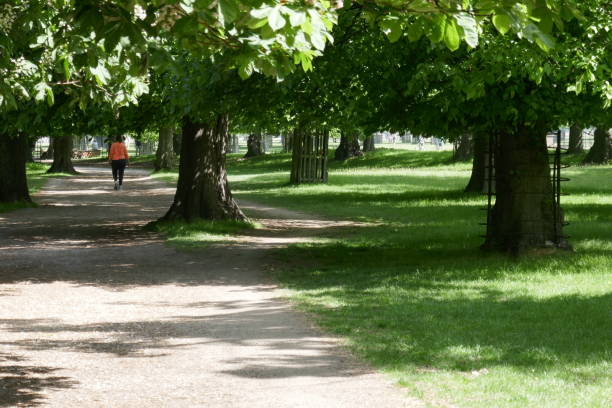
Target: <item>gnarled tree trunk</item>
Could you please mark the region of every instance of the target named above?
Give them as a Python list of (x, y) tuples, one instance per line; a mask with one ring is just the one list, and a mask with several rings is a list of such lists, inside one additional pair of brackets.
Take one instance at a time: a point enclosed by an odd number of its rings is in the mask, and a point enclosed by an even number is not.
[(583, 128), (577, 125), (571, 125), (570, 130), (568, 148), (568, 153), (579, 153), (583, 152), (583, 141), (582, 136)]
[(584, 164), (604, 164), (611, 160), (612, 160), (612, 141), (610, 135), (610, 131), (606, 127), (598, 126), (595, 131), (594, 138), (594, 143), (584, 160)]
[(451, 160), (454, 162), (464, 161), (468, 161), (473, 157), (474, 153), (474, 144), (473, 139), (471, 134), (465, 133), (455, 142), (453, 155)]
[(366, 136), (363, 143), (363, 147), (362, 151), (365, 152), (370, 152), (375, 150), (374, 134), (369, 134), (371, 135)]
[(62, 173), (77, 174), (77, 172), (74, 168), (72, 163), (73, 145), (73, 140), (72, 136), (66, 136), (62, 137), (53, 137), (53, 149), (54, 153), (53, 158), (53, 162), (47, 173)]
[(29, 146), (27, 135), (21, 134), (15, 137), (10, 137), (4, 134), (0, 134), (0, 202), (9, 203), (23, 201), (31, 201), (28, 190), (26, 174), (26, 159)]
[(473, 147), (473, 162), (471, 176), (469, 181), (465, 189), (465, 192), (488, 192), (488, 151), (489, 147), (488, 142), (488, 137), (482, 134), (475, 134), (472, 141)]
[(228, 141), (228, 115), (218, 115), (215, 121), (208, 123), (193, 123), (189, 117), (184, 119), (182, 131), (182, 148), (180, 157), (179, 176), (174, 202), (167, 213), (162, 219), (191, 221), (196, 219), (219, 220), (234, 220), (243, 221), (248, 220), (234, 200), (230, 191), (227, 179), (225, 155)]
[(489, 219), (486, 240), (482, 249), (503, 251), (518, 254), (525, 250), (548, 247), (570, 247), (562, 237), (562, 214), (560, 208), (554, 208), (553, 194), (546, 141), (546, 130), (536, 129), (520, 126), (515, 133), (500, 135), (495, 154), (496, 201)]
[(176, 156), (173, 147), (173, 129), (168, 127), (163, 127), (159, 129), (159, 139), (156, 154), (156, 159), (154, 163), (155, 171), (166, 170), (171, 170), (174, 166), (176, 160)]
[(334, 159), (341, 161), (347, 160), (349, 158), (364, 155), (361, 151), (357, 135), (344, 132), (341, 132), (341, 138), (340, 143), (334, 153)]
[(249, 135), (247, 141), (247, 151), (244, 157), (247, 158), (252, 157), (259, 156), (264, 154), (263, 137), (260, 131), (258, 131)]

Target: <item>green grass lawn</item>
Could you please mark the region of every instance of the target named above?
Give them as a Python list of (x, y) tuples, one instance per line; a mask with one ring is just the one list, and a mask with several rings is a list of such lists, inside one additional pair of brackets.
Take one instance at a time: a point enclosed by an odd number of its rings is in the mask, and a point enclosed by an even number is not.
[(364, 158), (331, 164), (328, 185), (288, 186), (289, 154), (276, 154), (245, 161), (233, 156), (229, 158), (231, 188), (237, 197), (332, 218), (365, 222), (331, 241), (294, 245), (277, 253), (286, 265), (276, 276), (299, 307), (312, 313), (323, 328), (344, 338), (348, 347), (375, 367), (391, 375), (413, 395), (436, 407), (609, 407), (612, 401), (612, 166), (574, 167), (564, 172), (572, 180), (563, 187), (570, 194), (562, 203), (569, 225), (566, 230), (576, 251), (514, 259), (503, 255), (482, 253), (479, 249), (484, 231), (484, 196), (463, 194), (470, 172), (469, 163), (448, 164), (449, 152), (426, 152), (382, 150)]

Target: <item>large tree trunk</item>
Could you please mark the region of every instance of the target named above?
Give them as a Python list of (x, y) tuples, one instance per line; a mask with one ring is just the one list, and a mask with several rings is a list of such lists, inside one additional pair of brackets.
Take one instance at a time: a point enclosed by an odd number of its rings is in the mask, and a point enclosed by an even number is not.
[(218, 220), (231, 220), (246, 221), (247, 219), (234, 200), (230, 191), (227, 179), (225, 155), (228, 141), (228, 115), (218, 115), (216, 121), (208, 123), (194, 123), (189, 118), (185, 118), (182, 130), (182, 148), (180, 158), (178, 185), (173, 204), (163, 219), (192, 221), (197, 219)]
[(518, 254), (525, 250), (548, 247), (569, 247), (562, 237), (562, 214), (560, 208), (554, 208), (553, 193), (546, 142), (546, 131), (521, 126), (514, 134), (501, 135), (495, 153), (496, 201), (489, 218), (486, 240), (482, 249), (503, 251)]
[(182, 150), (182, 132), (178, 131), (177, 131), (173, 133), (173, 151), (176, 152), (181, 152)]
[(28, 190), (26, 174), (26, 163), (27, 151), (29, 147), (28, 139), (26, 135), (21, 134), (16, 137), (12, 138), (4, 134), (0, 134), (0, 202), (9, 203), (23, 201), (31, 201)]
[(249, 134), (247, 141), (247, 151), (244, 157), (247, 158), (252, 157), (259, 156), (264, 154), (263, 137), (260, 131), (254, 132), (256, 133)]
[(157, 149), (156, 154), (156, 159), (154, 165), (155, 171), (166, 170), (171, 170), (174, 166), (176, 160), (176, 156), (173, 149), (173, 128), (164, 127), (159, 129), (159, 140)]
[(452, 162), (466, 161), (470, 160), (474, 154), (474, 143), (472, 139), (472, 135), (468, 133), (465, 133), (458, 139), (454, 146), (454, 150), (452, 158)]
[(374, 134), (369, 134), (371, 135), (366, 136), (363, 143), (363, 147), (362, 151), (365, 152), (370, 152), (375, 150)]
[(577, 125), (571, 125), (570, 130), (568, 148), (568, 153), (579, 153), (583, 152), (583, 141), (582, 136), (583, 128)]
[(336, 150), (335, 149), (334, 158), (336, 160), (343, 161), (349, 158), (363, 155), (360, 149), (358, 138), (356, 134), (352, 134), (344, 132), (341, 132), (341, 138), (340, 143)]
[(473, 162), (471, 176), (469, 181), (465, 189), (465, 192), (488, 192), (488, 176), (489, 166), (488, 162), (489, 158), (488, 153), (489, 148), (488, 137), (481, 134), (475, 134), (472, 141), (473, 147)]
[(77, 172), (74, 168), (72, 163), (73, 145), (73, 140), (72, 136), (66, 136), (62, 137), (53, 137), (53, 152), (54, 150), (53, 162), (47, 173), (60, 173), (77, 174)]
[(610, 130), (600, 126), (596, 128), (594, 136), (594, 143), (584, 160), (584, 164), (604, 164), (611, 160), (612, 160), (612, 141), (610, 135)]

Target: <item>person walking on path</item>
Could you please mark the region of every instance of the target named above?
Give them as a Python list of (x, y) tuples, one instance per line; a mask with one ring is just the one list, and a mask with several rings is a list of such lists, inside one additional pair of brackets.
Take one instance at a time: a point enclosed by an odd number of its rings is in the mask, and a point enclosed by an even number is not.
[(112, 167), (112, 173), (114, 181), (114, 190), (122, 190), (122, 185), (125, 167), (127, 166), (129, 158), (128, 152), (121, 135), (115, 137), (115, 142), (110, 146), (108, 158), (110, 163)]

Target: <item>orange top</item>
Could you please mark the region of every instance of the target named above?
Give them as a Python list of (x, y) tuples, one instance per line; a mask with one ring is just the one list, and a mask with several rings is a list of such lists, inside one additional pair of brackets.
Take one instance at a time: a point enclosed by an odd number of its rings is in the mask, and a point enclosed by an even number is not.
[(124, 143), (120, 142), (114, 142), (111, 146), (108, 156), (109, 160), (114, 160), (129, 159), (128, 152), (126, 147)]

